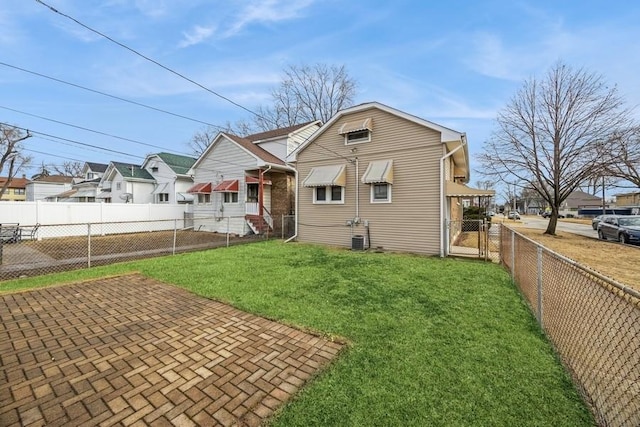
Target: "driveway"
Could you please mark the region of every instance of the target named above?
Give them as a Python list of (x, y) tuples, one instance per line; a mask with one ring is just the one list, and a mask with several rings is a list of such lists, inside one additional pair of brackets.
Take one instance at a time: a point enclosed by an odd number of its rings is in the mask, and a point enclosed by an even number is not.
[(258, 426), (303, 386), (307, 380), (337, 356), (342, 345), (189, 293), (184, 290), (138, 275), (127, 275), (0, 296), (0, 426), (150, 425), (201, 426), (223, 425)]

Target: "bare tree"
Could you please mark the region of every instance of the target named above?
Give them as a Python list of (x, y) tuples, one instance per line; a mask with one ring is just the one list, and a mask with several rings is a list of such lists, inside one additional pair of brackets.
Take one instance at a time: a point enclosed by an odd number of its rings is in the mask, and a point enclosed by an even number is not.
[(616, 132), (612, 137), (612, 141), (611, 160), (605, 172), (610, 176), (622, 180), (626, 180), (636, 187), (640, 189), (640, 127), (633, 127), (628, 130)]
[(479, 159), (487, 176), (512, 184), (516, 182), (518, 186), (534, 188), (551, 208), (552, 214), (545, 233), (555, 235), (559, 208), (564, 200), (582, 183), (592, 176), (600, 174), (606, 163), (605, 154), (608, 150), (611, 130), (626, 128), (630, 119), (630, 115), (615, 87), (608, 87), (601, 76), (579, 69), (575, 70), (562, 63), (558, 63), (549, 70), (544, 78), (525, 81), (522, 87), (497, 117), (497, 129), (485, 144)]
[(356, 81), (349, 76), (344, 65), (340, 66), (321, 64), (312, 65), (292, 65), (285, 69), (282, 81), (279, 86), (272, 91), (273, 106), (261, 106), (257, 108), (257, 114), (254, 121), (257, 128), (263, 131), (319, 120), (326, 123), (337, 111), (353, 105), (357, 86)]
[(210, 126), (204, 127), (195, 132), (191, 139), (187, 144), (192, 153), (198, 158), (208, 147), (219, 132), (229, 133), (240, 136), (244, 136), (254, 132), (254, 128), (247, 122), (243, 120), (239, 120), (234, 125), (228, 122), (223, 126)]
[(52, 164), (50, 165), (54, 172), (60, 175), (66, 176), (77, 177), (82, 176), (82, 172), (85, 165), (81, 162), (75, 161), (65, 161), (60, 165)]
[(28, 166), (33, 158), (29, 156), (24, 155), (21, 142), (32, 136), (29, 132), (24, 132), (18, 128), (2, 124), (0, 124), (0, 175), (8, 177), (0, 190), (0, 198), (4, 194), (11, 181), (20, 171)]

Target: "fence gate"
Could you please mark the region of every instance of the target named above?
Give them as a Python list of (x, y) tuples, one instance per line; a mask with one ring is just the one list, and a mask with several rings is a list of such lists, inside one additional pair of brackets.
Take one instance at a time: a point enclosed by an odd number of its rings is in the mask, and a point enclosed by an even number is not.
[(500, 257), (500, 230), (501, 224), (483, 220), (448, 220), (447, 225), (449, 232), (449, 255), (456, 256), (462, 256), (478, 258), (498, 262)]

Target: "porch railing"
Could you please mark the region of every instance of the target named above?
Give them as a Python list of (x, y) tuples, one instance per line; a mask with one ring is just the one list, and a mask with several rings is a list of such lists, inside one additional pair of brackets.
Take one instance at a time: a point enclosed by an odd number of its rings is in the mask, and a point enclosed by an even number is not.
[(245, 205), (245, 213), (249, 215), (259, 215), (259, 206), (257, 202), (246, 202)]

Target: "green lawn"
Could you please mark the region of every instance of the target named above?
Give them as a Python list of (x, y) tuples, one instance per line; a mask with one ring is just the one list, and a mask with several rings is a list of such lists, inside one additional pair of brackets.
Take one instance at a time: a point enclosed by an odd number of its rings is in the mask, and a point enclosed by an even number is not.
[(369, 425), (392, 426), (469, 425), (492, 426), (585, 426), (594, 424), (590, 415), (504, 270), (496, 265), (464, 260), (428, 258), (410, 255), (352, 252), (308, 245), (263, 242), (253, 244), (153, 259), (0, 284), (0, 291), (45, 285), (136, 270), (165, 282), (175, 284), (202, 295), (224, 301), (244, 310), (348, 340), (349, 347), (334, 364), (303, 390), (272, 422), (279, 426), (358, 426)]

